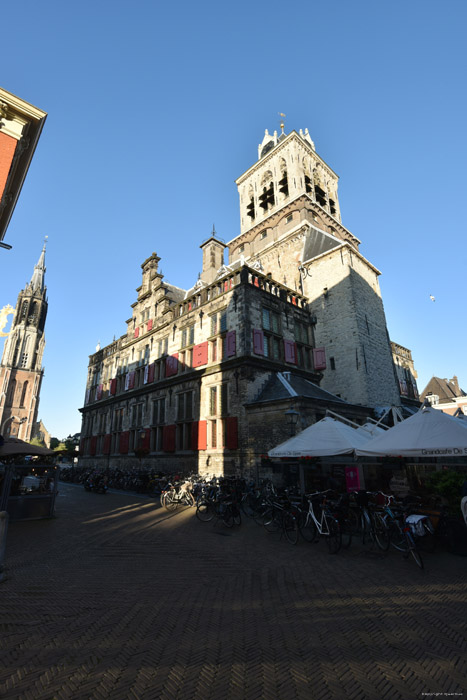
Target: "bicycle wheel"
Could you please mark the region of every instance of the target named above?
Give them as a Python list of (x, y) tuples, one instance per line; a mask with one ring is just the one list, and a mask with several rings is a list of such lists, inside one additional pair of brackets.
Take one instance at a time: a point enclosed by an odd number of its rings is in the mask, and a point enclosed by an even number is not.
[(341, 546), (346, 549), (349, 548), (352, 541), (352, 525), (348, 519), (341, 519), (339, 522), (341, 533)]
[(232, 507), (230, 504), (224, 507), (226, 508), (223, 510), (222, 519), (225, 526), (229, 528), (233, 527), (234, 523), (234, 517)]
[(241, 525), (241, 512), (237, 504), (236, 506), (232, 506), (233, 517), (234, 521), (234, 525), (239, 526)]
[(281, 529), (281, 524), (279, 520), (279, 515), (275, 508), (269, 508), (264, 514), (263, 521), (263, 525), (268, 532), (273, 533), (277, 532)]
[(246, 494), (246, 496), (242, 499), (241, 503), (241, 507), (245, 516), (249, 518), (254, 518), (255, 511), (259, 504), (258, 502), (258, 498), (251, 494)]
[(299, 535), (299, 531), (297, 518), (291, 513), (285, 511), (283, 514), (282, 525), (285, 536), (288, 541), (292, 544), (297, 544)]
[(311, 543), (316, 539), (317, 533), (317, 529), (315, 524), (310, 514), (308, 513), (303, 513), (300, 521), (299, 526), (300, 533), (304, 540)]
[(397, 521), (392, 521), (389, 526), (390, 544), (394, 548), (399, 551), (405, 552), (407, 549), (407, 543), (405, 535)]
[(361, 515), (360, 510), (353, 508), (349, 508), (349, 514), (348, 518), (350, 523), (351, 529), (352, 534), (355, 535), (360, 532), (361, 532), (362, 528)]
[(373, 519), (372, 535), (379, 549), (383, 551), (388, 551), (390, 544), (390, 534), (387, 526), (385, 522), (381, 518), (377, 517)]
[(410, 553), (419, 568), (422, 569), (424, 568), (423, 560), (420, 554), (410, 533), (406, 533), (408, 553)]
[(267, 504), (262, 504), (254, 513), (253, 518), (257, 525), (264, 525), (264, 523), (265, 515), (266, 517), (271, 509), (271, 506)]
[(196, 517), (202, 522), (208, 522), (212, 520), (214, 516), (214, 510), (211, 503), (207, 501), (200, 501), (197, 507), (196, 512)]
[(163, 504), (167, 511), (171, 512), (175, 511), (178, 507), (178, 502), (173, 495), (169, 492), (167, 492), (164, 498)]
[(334, 518), (330, 517), (326, 517), (325, 522), (327, 525), (327, 529), (329, 533), (326, 537), (329, 553), (334, 554), (340, 550), (341, 546), (341, 533), (338, 522)]

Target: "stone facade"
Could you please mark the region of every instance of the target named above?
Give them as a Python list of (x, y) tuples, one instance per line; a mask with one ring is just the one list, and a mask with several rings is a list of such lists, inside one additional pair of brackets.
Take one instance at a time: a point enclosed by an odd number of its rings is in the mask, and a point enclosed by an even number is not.
[[(266, 135), (259, 147), (259, 161), (237, 180), (240, 198), (240, 234), (226, 245), (214, 231), (202, 245), (203, 271), (195, 285), (186, 291), (166, 283), (158, 269), (159, 259), (155, 252), (142, 265), (142, 279), (125, 334), (90, 357), (83, 417), (80, 465), (132, 468), (145, 467), (167, 471), (254, 474), (268, 449), (291, 436), (283, 415), (287, 408), (298, 407), (300, 429), (324, 416), (327, 407), (360, 423), (379, 405), (401, 405), (378, 280), (379, 271), (358, 252), (359, 240), (341, 224), (336, 175), (317, 154), (307, 131)], [(228, 262), (224, 264), (224, 248), (228, 250)]]
[(45, 244), (30, 282), (20, 293), (18, 297), (11, 329), (4, 346), (0, 370), (0, 433), (5, 437), (12, 436), (27, 441), (31, 439), (37, 419), (40, 393), (43, 375), (42, 360), (45, 344), (44, 331), (48, 307), (46, 286), (44, 286), (45, 264)]

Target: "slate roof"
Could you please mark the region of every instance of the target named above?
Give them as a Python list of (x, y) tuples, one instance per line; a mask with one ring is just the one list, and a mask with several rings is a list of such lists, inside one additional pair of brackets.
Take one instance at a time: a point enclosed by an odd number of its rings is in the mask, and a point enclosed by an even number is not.
[(283, 373), (277, 372), (272, 375), (260, 392), (259, 396), (252, 403), (257, 403), (266, 402), (283, 399), (289, 399), (293, 396), (304, 397), (329, 403), (330, 402), (346, 404), (344, 400), (328, 392), (300, 376), (287, 372)]
[(342, 241), (338, 240), (332, 236), (321, 231), (313, 227), (306, 238), (303, 255), (303, 262), (305, 262), (342, 245)]
[(458, 385), (457, 377), (454, 377), (450, 380), (433, 376), (423, 391), (420, 398), (423, 400), (430, 394), (438, 395), (440, 402), (452, 401), (459, 397), (466, 396), (466, 394)]

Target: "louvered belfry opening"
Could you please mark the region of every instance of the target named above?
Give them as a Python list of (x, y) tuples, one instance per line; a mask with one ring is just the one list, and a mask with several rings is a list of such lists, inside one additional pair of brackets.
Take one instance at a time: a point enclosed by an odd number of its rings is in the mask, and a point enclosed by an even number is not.
[(335, 202), (334, 200), (330, 198), (329, 200), (330, 212), (333, 217), (336, 213), (336, 207)]
[(286, 170), (282, 173), (282, 177), (278, 184), (279, 184), (279, 192), (285, 196), (283, 197), (287, 197), (289, 193), (287, 172)]
[(305, 175), (305, 189), (306, 193), (312, 193), (313, 189), (312, 182), (311, 178), (306, 174)]
[(255, 214), (256, 216), (255, 210), (254, 197), (251, 197), (250, 202), (247, 206), (247, 215), (251, 218), (252, 222), (255, 218)]
[(319, 185), (315, 185), (315, 195), (317, 203), (322, 207), (326, 207), (326, 195), (324, 191)]
[(259, 198), (260, 205), (263, 210), (266, 211), (275, 204), (274, 189), (273, 182), (270, 182), (269, 186), (263, 188), (263, 191)]

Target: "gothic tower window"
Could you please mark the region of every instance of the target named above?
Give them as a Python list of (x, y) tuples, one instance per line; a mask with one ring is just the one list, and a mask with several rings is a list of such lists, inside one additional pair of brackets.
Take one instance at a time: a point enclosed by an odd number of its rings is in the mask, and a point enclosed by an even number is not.
[(272, 175), (271, 171), (267, 171), (263, 176), (261, 185), (262, 193), (259, 198), (260, 207), (261, 207), (265, 213), (270, 207), (274, 206), (275, 202), (274, 189), (274, 185), (272, 179)]
[(27, 301), (23, 301), (21, 308), (21, 310), (20, 321), (24, 321), (26, 318), (27, 317), (28, 303)]
[(283, 195), (284, 199), (288, 197), (289, 193), (287, 169), (286, 161), (282, 158), (280, 162), (281, 178), (278, 183), (279, 187), (279, 192)]
[(250, 186), (248, 194), (248, 202), (249, 202), (246, 208), (247, 216), (249, 216), (252, 222), (253, 221), (254, 221), (256, 215), (254, 198), (254, 194), (252, 186)]
[(28, 387), (28, 381), (25, 381), (23, 386), (21, 395), (20, 404), (20, 408), (24, 407), (25, 403), (25, 400)]
[(13, 406), (16, 388), (16, 380), (13, 379), (10, 385), (10, 389), (8, 399), (8, 403), (12, 406)]
[(305, 191), (308, 195), (313, 193), (313, 182), (308, 165), (307, 166), (306, 161), (304, 158), (303, 163), (303, 169), (304, 177)]
[(324, 187), (320, 179), (319, 175), (315, 172), (314, 181), (314, 187), (315, 197), (318, 204), (322, 207), (326, 207), (327, 202), (326, 201), (326, 194), (324, 190)]

